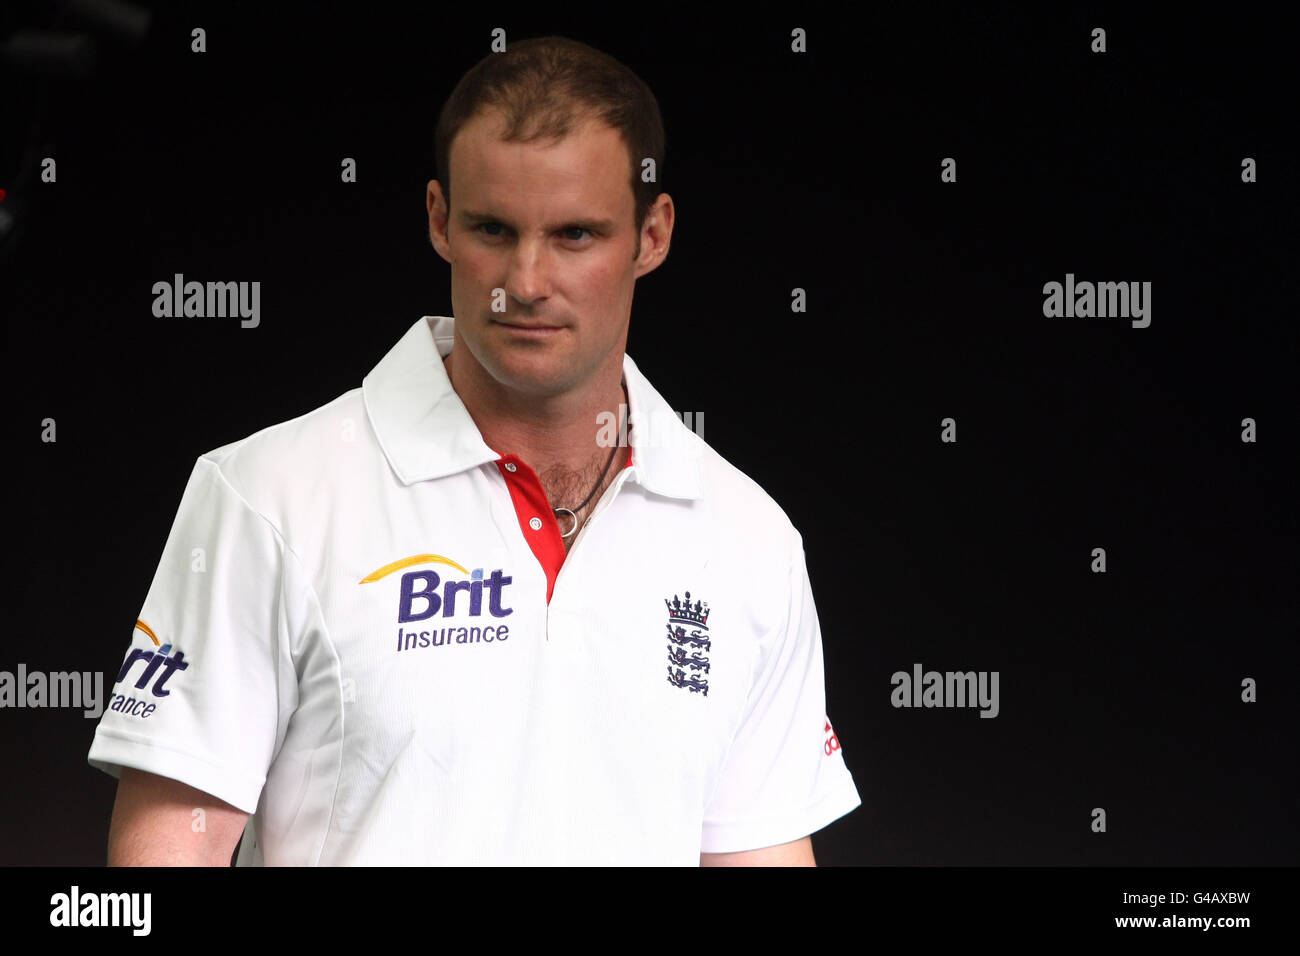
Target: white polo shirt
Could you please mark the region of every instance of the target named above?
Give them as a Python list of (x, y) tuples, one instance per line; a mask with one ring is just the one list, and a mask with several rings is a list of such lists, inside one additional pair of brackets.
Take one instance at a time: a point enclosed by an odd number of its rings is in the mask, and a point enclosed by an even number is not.
[(771, 497), (693, 434), (625, 355), (633, 459), (606, 490), (566, 557), (557, 523), (533, 470), (517, 456), (489, 448), (450, 383), (441, 360), (453, 347), (452, 317), (421, 317), (363, 381), (362, 386), (311, 412), (205, 454), (197, 460), (87, 760), (115, 777), (125, 765), (182, 781), (250, 813), (239, 865), (397, 864), (698, 865), (700, 853), (749, 850), (802, 838), (861, 805), (826, 712), (821, 638), (800, 535)]

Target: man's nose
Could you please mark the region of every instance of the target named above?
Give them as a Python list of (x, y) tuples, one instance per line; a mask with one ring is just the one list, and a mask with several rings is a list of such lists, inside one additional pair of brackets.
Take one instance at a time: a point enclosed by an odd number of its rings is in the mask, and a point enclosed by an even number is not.
[(549, 295), (549, 252), (543, 239), (534, 241), (521, 241), (511, 259), (505, 288), (509, 295), (525, 305)]

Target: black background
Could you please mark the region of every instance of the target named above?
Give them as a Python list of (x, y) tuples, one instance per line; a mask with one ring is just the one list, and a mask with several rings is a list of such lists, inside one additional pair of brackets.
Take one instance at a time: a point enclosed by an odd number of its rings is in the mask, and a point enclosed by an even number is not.
[[(432, 133), (442, 101), (502, 26), (511, 40), (554, 33), (586, 41), (627, 63), (657, 94), (669, 139), (660, 181), (678, 209), (669, 258), (637, 284), (627, 351), (674, 408), (704, 413), (704, 439), (774, 496), (803, 534), (823, 633), (828, 709), (864, 805), (813, 837), (820, 864), (1269, 865), (1297, 863), (1295, 403), (1295, 147), (1289, 83), (1295, 40), (1263, 11), (1239, 6), (1149, 16), (1091, 5), (1028, 14), (927, 7), (906, 19), (799, 4), (769, 11), (545, 6), (316, 4), (272, 15), (261, 4), (156, 4), (149, 36), (138, 48), (104, 40), (99, 68), (79, 79), (6, 75), (3, 186), (21, 229), (8, 243), (3, 283), (10, 512), (4, 574), (11, 625), (0, 669), (104, 670), (106, 698), (196, 457), (353, 389), (418, 316), (450, 313), (449, 269), (428, 244), (423, 192), (434, 171)], [(85, 763), (96, 723), (76, 710), (0, 711), (0, 864), (102, 864), (116, 782)], [(890, 674), (919, 662), (928, 669), (1000, 671), (1000, 711), (892, 708)], [(261, 327), (242, 330), (237, 319), (155, 319), (152, 284), (186, 278), (262, 282)], [(1042, 285), (1077, 280), (1152, 282), (1152, 320), (1044, 318)], [(25, 145), (58, 159), (58, 182), (13, 190)], [(17, 6), (7, 27), (57, 23), (43, 5)], [(810, 53), (790, 53), (791, 28), (806, 28)], [(339, 182), (342, 157), (357, 158), (359, 182)], [(190, 53), (192, 27), (206, 28), (208, 53)], [(941, 158), (957, 159), (958, 182), (940, 182)], [(1107, 29), (1108, 53), (1089, 52), (1095, 26)], [(1259, 182), (1241, 183), (1241, 159), (1257, 160)], [(790, 313), (792, 288), (807, 290), (808, 312)], [(1258, 703), (1240, 701), (1243, 678), (1258, 680)], [(1094, 547), (1106, 548), (1108, 572), (1089, 571)], [(938, 440), (947, 416), (957, 419), (958, 443)], [(1091, 832), (1092, 808), (1106, 808), (1108, 832)], [(1239, 440), (1245, 417), (1258, 421), (1258, 443)], [(39, 440), (44, 417), (57, 420), (57, 443)]]

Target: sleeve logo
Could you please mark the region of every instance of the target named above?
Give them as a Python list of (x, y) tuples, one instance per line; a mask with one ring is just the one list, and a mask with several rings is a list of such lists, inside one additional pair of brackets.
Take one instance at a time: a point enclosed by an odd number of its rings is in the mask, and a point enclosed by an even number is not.
[[(172, 652), (173, 645), (166, 642), (153, 651), (132, 647), (119, 672), (115, 686), (126, 680), (137, 663), (144, 664), (133, 686), (138, 691), (149, 690), (153, 698), (166, 698), (172, 691), (165, 686), (175, 674), (187, 670), (190, 666), (181, 651)], [(109, 709), (129, 716), (145, 718), (151, 717), (160, 701), (150, 701), (143, 693), (138, 697), (121, 693), (113, 693)], [(160, 643), (151, 628), (141, 620), (137, 620), (136, 628), (147, 634), (156, 646)]]
[(837, 736), (834, 732), (828, 717), (825, 717), (825, 721), (824, 732), (826, 736), (823, 749), (826, 756), (829, 756), (840, 749), (840, 743)]

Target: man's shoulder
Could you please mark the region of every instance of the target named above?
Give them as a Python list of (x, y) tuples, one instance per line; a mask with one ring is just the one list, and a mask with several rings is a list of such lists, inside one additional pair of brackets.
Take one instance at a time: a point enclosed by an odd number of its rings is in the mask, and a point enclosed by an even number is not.
[(298, 416), (265, 427), (242, 438), (205, 452), (198, 458), (213, 466), (228, 483), (258, 511), (268, 508), (276, 498), (306, 483), (328, 476), (349, 453), (360, 445), (368, 428), (361, 387), (347, 391), (328, 402)]
[(746, 551), (770, 558), (788, 557), (796, 546), (802, 546), (802, 538), (785, 510), (757, 480), (725, 457), (702, 438), (686, 429), (697, 450), (704, 496), (716, 535), (720, 534)]

